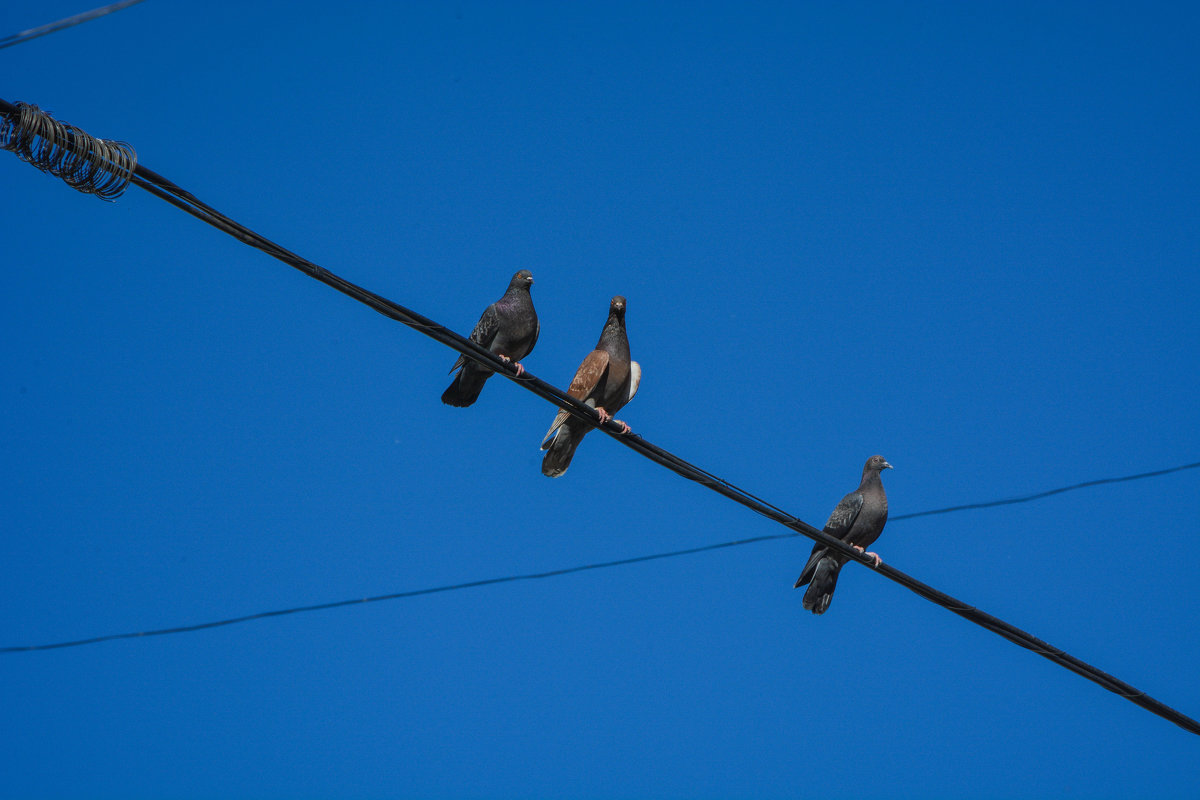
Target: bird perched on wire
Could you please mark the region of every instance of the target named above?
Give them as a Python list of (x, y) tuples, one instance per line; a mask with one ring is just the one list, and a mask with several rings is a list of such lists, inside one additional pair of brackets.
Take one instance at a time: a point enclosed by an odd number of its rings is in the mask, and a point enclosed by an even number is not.
[[(518, 377), (525, 371), (519, 360), (529, 354), (537, 342), (540, 326), (531, 298), (530, 289), (534, 281), (530, 270), (520, 270), (514, 274), (504, 295), (485, 310), (470, 336), (471, 340), (506, 362), (514, 362)], [(460, 370), (441, 398), (443, 403), (453, 406), (468, 407), (476, 401), (485, 383), (494, 371), (464, 356), (460, 356), (449, 372)]]
[[(838, 504), (824, 527), (824, 532), (845, 542), (861, 553), (878, 538), (886, 524), (888, 513), (887, 499), (881, 480), (881, 470), (893, 468), (881, 455), (874, 455), (866, 461), (858, 489), (846, 495)], [(848, 558), (817, 542), (794, 588), (810, 584), (802, 600), (803, 608), (819, 615), (824, 613), (829, 607), (840, 570)], [(882, 562), (877, 553), (865, 552), (874, 558), (876, 568)]]
[[(631, 360), (625, 325), (626, 300), (622, 295), (611, 299), (609, 314), (596, 347), (582, 362), (570, 384), (568, 391), (570, 396), (596, 410), (602, 422), (606, 422), (634, 397), (638, 389), (641, 373), (640, 364)], [(541, 449), (546, 451), (542, 466), (542, 473), (550, 478), (565, 474), (582, 439), (593, 427), (565, 410), (560, 409), (542, 443)], [(630, 426), (616, 419), (628, 434)]]

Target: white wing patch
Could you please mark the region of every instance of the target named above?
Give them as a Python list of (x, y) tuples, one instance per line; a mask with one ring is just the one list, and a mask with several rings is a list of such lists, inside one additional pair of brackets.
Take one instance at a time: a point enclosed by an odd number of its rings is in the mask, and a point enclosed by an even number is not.
[(637, 392), (640, 384), (641, 374), (641, 368), (639, 363), (635, 361), (631, 361), (630, 366), (630, 383), (629, 392), (625, 402), (627, 403), (633, 399)]

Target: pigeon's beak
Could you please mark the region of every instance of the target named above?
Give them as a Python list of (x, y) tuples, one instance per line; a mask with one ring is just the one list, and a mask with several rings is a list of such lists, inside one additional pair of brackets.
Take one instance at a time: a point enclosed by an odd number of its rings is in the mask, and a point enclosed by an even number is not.
[(884, 469), (892, 469), (894, 465), (892, 465), (886, 461), (884, 461), (883, 466)]

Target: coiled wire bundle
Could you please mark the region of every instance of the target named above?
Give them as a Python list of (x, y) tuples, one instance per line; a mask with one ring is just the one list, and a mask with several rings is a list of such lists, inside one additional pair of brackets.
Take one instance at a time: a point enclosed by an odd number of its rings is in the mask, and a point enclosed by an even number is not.
[(137, 167), (137, 157), (132, 145), (122, 142), (97, 138), (74, 126), (55, 120), (35, 105), (17, 102), (15, 111), (0, 118), (0, 148), (14, 152), (23, 160), (42, 170), (54, 175), (81, 192), (94, 194), (104, 200), (114, 200), (123, 193), (131, 180)]

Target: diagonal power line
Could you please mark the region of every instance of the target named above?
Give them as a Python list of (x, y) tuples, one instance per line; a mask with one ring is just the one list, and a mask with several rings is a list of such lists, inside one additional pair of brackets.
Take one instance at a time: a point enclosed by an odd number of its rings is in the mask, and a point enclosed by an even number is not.
[[(97, 184), (105, 184), (106, 173), (119, 172), (136, 185), (205, 222), (295, 268), (377, 311), (446, 345), (587, 422), (624, 445), (664, 467), (872, 569), (887, 578), (954, 613), (1076, 673), (1199, 736), (1200, 723), (1148, 695), (1129, 684), (992, 615), (968, 605), (886, 564), (875, 566), (873, 560), (834, 537), (744, 490), (609, 422), (601, 422), (595, 411), (527, 371), (518, 377), (515, 368), (459, 334), (403, 306), (364, 289), (287, 250), (228, 217), (160, 175), (140, 165), (116, 164), (92, 157), (96, 153), (108, 153), (109, 144), (68, 125), (70, 135), (60, 137), (47, 115), (30, 106), (12, 104), (0, 99), (0, 115), (6, 117), (0, 131), (0, 144), (36, 166), (71, 181), (76, 159), (88, 171), (81, 190), (94, 191)], [(306, 610), (363, 602), (351, 601), (311, 607)], [(53, 139), (53, 147), (45, 148), (42, 133)], [(114, 189), (105, 195), (110, 200), (121, 193)], [(279, 616), (286, 612), (266, 612), (260, 616)], [(199, 627), (215, 627), (224, 623), (208, 623)]]

